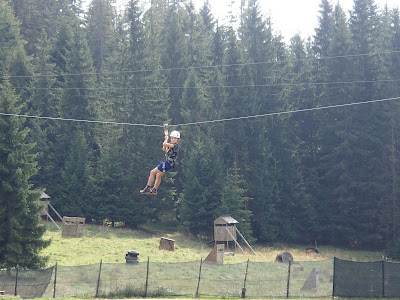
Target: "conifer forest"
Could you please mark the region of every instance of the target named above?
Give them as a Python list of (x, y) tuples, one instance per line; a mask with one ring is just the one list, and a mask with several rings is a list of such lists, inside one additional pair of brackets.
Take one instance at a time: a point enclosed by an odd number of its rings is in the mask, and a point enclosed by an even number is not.
[[(397, 7), (380, 8), (371, 0), (354, 0), (352, 11), (346, 13), (337, 1), (321, 0), (317, 28), (307, 40), (298, 35), (285, 39), (267, 16), (261, 12), (259, 0), (246, 0), (239, 16), (227, 13), (228, 21), (223, 24), (213, 14), (209, 0), (198, 8), (189, 0), (128, 0), (123, 10), (117, 10), (115, 0), (91, 0), (86, 9), (80, 0), (0, 0), (0, 224), (0, 257), (7, 257), (7, 263), (0, 259), (0, 266), (14, 266), (21, 251), (34, 253), (48, 244), (40, 239), (44, 229), (38, 224), (36, 203), (42, 191), (50, 195), (52, 205), (64, 216), (86, 217), (86, 223), (121, 225), (134, 229), (147, 222), (176, 226), (197, 236), (212, 236), (213, 220), (224, 213), (240, 221), (239, 230), (252, 242), (314, 243), (358, 248), (383, 249), (400, 240), (400, 15)], [(179, 163), (175, 170), (164, 176), (157, 197), (147, 197), (138, 193), (146, 184), (150, 171), (163, 160), (164, 122), (181, 133)], [(41, 266), (40, 257), (25, 255), (23, 266)]]

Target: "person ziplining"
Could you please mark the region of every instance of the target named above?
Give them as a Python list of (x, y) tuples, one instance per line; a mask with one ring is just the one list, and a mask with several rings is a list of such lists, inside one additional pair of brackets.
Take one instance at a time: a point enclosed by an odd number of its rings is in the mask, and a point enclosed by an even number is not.
[[(169, 129), (168, 124), (164, 124), (164, 140), (162, 148), (165, 153), (165, 160), (156, 167), (150, 171), (150, 173), (147, 184), (139, 193), (146, 195), (150, 195), (157, 196), (157, 190), (161, 182), (161, 177), (166, 174), (166, 172), (173, 170), (177, 163), (178, 154), (179, 150), (180, 132), (175, 130), (171, 132), (170, 136), (171, 140), (169, 143), (168, 138), (168, 133)], [(155, 186), (152, 187), (153, 181)]]

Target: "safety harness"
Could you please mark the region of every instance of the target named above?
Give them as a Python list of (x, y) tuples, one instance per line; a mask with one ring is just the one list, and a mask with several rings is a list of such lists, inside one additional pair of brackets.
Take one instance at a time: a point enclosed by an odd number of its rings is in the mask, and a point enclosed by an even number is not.
[(179, 150), (179, 143), (175, 143), (173, 148), (170, 148), (168, 151), (165, 155), (165, 161), (164, 161), (162, 166), (163, 168), (163, 172), (165, 172), (165, 163), (168, 162), (171, 166), (173, 168), (178, 164), (177, 159), (178, 154)]

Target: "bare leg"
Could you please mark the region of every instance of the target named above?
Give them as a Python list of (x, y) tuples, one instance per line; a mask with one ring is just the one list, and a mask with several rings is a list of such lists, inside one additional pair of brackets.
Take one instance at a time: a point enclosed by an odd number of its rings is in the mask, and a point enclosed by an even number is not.
[(153, 184), (154, 180), (155, 177), (158, 172), (160, 172), (156, 166), (155, 168), (150, 171), (150, 175), (149, 176), (147, 185), (150, 186)]
[(157, 169), (158, 172), (156, 174), (156, 178), (154, 186), (154, 189), (158, 189), (159, 186), (161, 182), (161, 178), (165, 173), (160, 171)]

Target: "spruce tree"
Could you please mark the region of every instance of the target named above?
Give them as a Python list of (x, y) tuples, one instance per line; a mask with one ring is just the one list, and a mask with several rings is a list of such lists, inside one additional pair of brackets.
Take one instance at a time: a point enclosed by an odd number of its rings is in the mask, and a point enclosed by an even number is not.
[(181, 123), (182, 118), (180, 114), (180, 106), (179, 102), (182, 96), (182, 89), (185, 79), (183, 70), (181, 69), (187, 66), (187, 60), (185, 56), (186, 49), (185, 34), (183, 31), (183, 19), (182, 12), (180, 9), (179, 0), (173, 0), (169, 5), (167, 14), (165, 15), (164, 27), (161, 32), (161, 42), (160, 44), (162, 48), (161, 62), (166, 74), (166, 83), (169, 88), (169, 97), (170, 107), (168, 113), (172, 123), (177, 124)]
[[(71, 40), (70, 49), (66, 51), (65, 60), (65, 68), (68, 75), (64, 77), (64, 83), (62, 83), (64, 90), (60, 103), (59, 111), (61, 117), (77, 120), (91, 120), (96, 118), (97, 104), (94, 92), (96, 81), (95, 73), (88, 45), (82, 28), (80, 28), (79, 23), (75, 22), (73, 27), (75, 30)], [(58, 147), (61, 148), (57, 155), (61, 164), (60, 168), (64, 177), (75, 178), (73, 177), (81, 178), (80, 168), (69, 168), (69, 160), (74, 160), (73, 153), (78, 146), (81, 156), (86, 157), (84, 169), (93, 172), (96, 165), (98, 146), (94, 134), (93, 125), (74, 122), (65, 122), (60, 124), (57, 140)], [(90, 206), (86, 205), (89, 200), (93, 197), (93, 193), (89, 192), (91, 174), (85, 172), (84, 175), (82, 185), (86, 187), (84, 191), (78, 186), (68, 186), (64, 184), (64, 180), (60, 180), (56, 191), (58, 208), (59, 207), (62, 214), (70, 214), (75, 212), (69, 208), (75, 206), (79, 206), (82, 211), (82, 217), (89, 217)], [(72, 193), (78, 197), (68, 197), (68, 193)], [(83, 139), (77, 138), (83, 133), (85, 134)], [(74, 143), (79, 140), (85, 142)]]
[[(105, 219), (122, 222), (127, 226), (136, 227), (149, 219), (154, 219), (160, 211), (171, 212), (174, 208), (174, 188), (172, 176), (165, 176), (158, 197), (161, 201), (154, 201), (150, 207), (148, 203), (149, 199), (138, 192), (145, 185), (151, 169), (155, 167), (163, 157), (161, 146), (163, 134), (163, 129), (138, 126), (121, 125), (103, 127), (98, 131), (99, 141), (101, 145), (99, 167), (95, 177), (98, 184), (97, 197), (93, 200), (100, 208), (99, 222)], [(164, 78), (160, 68), (160, 54), (151, 46), (150, 27), (146, 26), (138, 0), (130, 0), (123, 15), (118, 21), (113, 55), (105, 63), (105, 73), (101, 88), (104, 84), (101, 97), (105, 100), (100, 103), (100, 118), (128, 123), (155, 124), (162, 124), (168, 122), (168, 93), (164, 86)], [(116, 88), (108, 89), (111, 85)]]
[[(31, 86), (33, 87), (32, 94), (30, 101), (30, 114), (48, 117), (54, 117), (58, 116), (58, 109), (61, 96), (61, 91), (56, 88), (57, 83), (56, 70), (56, 65), (51, 62), (51, 45), (45, 30), (42, 30), (41, 36), (35, 45), (36, 49), (32, 63), (36, 74), (42, 74), (46, 76), (35, 76), (32, 81)], [(59, 172), (55, 158), (56, 157), (54, 152), (55, 148), (56, 136), (58, 125), (55, 121), (49, 120), (30, 120), (29, 124), (32, 129), (30, 132), (30, 139), (36, 143), (35, 149), (38, 153), (38, 160), (40, 169), (38, 173), (32, 178), (33, 182), (38, 184), (43, 187), (49, 188), (48, 192), (52, 194), (53, 190), (57, 184), (55, 181)]]
[[(275, 208), (281, 200), (277, 197), (279, 193), (276, 179), (280, 170), (276, 168), (279, 155), (285, 152), (285, 147), (282, 142), (285, 138), (285, 133), (282, 127), (276, 119), (255, 119), (250, 122), (246, 121), (238, 125), (243, 128), (239, 140), (247, 147), (239, 152), (244, 156), (237, 162), (247, 182), (248, 195), (251, 199), (248, 207), (253, 211), (252, 224), (255, 234), (262, 241), (274, 241), (278, 236), (279, 228), (279, 219), (283, 220), (280, 213)], [(243, 75), (246, 79), (248, 88), (243, 88), (240, 106), (243, 110), (242, 115), (253, 115), (263, 112), (280, 111), (284, 102), (281, 98), (282, 86), (277, 84), (285, 72), (286, 65), (283, 59), (278, 63), (278, 67), (273, 63), (277, 58), (279, 44), (272, 34), (272, 28), (268, 19), (263, 18), (258, 1), (252, 0), (248, 4), (243, 14), (239, 32), (241, 40), (240, 45), (244, 62), (248, 63), (243, 70)], [(254, 170), (264, 170), (255, 176)], [(239, 82), (235, 84), (239, 86), (244, 84)], [(282, 154), (281, 158), (287, 159)]]
[(322, 0), (320, 4), (320, 8), (319, 25), (315, 30), (315, 34), (313, 42), (314, 42), (314, 50), (316, 54), (320, 57), (328, 57), (328, 49), (331, 42), (333, 26), (334, 21), (332, 16), (333, 10), (329, 0)]
[(98, 80), (100, 81), (103, 70), (105, 66), (105, 62), (112, 54), (112, 49), (114, 45), (114, 31), (113, 24), (115, 19), (113, 9), (114, 9), (110, 0), (92, 0), (90, 6), (88, 13), (87, 29), (89, 46), (92, 52), (93, 62), (96, 69)]
[(206, 32), (213, 33), (214, 25), (215, 25), (214, 18), (211, 12), (211, 7), (209, 1), (210, 0), (205, 0), (207, 1), (204, 1), (203, 5), (200, 10), (200, 16), (202, 17), (203, 23), (205, 27)]
[[(223, 170), (220, 150), (209, 136), (205, 135), (200, 135), (195, 138), (190, 146), (185, 147), (185, 158), (182, 162), (183, 176), (182, 184), (183, 188), (180, 198), (179, 216), (182, 227), (194, 234), (206, 233), (211, 235), (213, 221), (218, 215), (218, 210), (221, 200), (221, 190), (223, 175)], [(207, 155), (203, 154), (207, 151)]]
[[(399, 125), (397, 120), (399, 119), (400, 108), (397, 101), (393, 101), (384, 104), (385, 113), (387, 120), (384, 131), (385, 149), (383, 160), (386, 165), (387, 174), (386, 180), (391, 182), (386, 187), (384, 200), (379, 202), (380, 210), (380, 221), (385, 231), (383, 235), (386, 243), (392, 242), (397, 240), (399, 231), (398, 224), (399, 210), (397, 200), (399, 192), (398, 175), (399, 170), (398, 157), (398, 133)], [(379, 63), (381, 70), (378, 77), (383, 81), (378, 83), (377, 88), (378, 92), (377, 94), (379, 98), (387, 98), (399, 96), (400, 88), (398, 84), (392, 80), (398, 76), (400, 65), (400, 61), (398, 53), (391, 52), (400, 50), (399, 14), (399, 10), (390, 11), (387, 5), (382, 13), (381, 20), (378, 28), (380, 41), (378, 43), (381, 47), (382, 51), (389, 48), (390, 53), (382, 53), (379, 57)]]
[(230, 215), (237, 220), (239, 220), (239, 224), (238, 226), (241, 232), (246, 238), (250, 243), (255, 241), (255, 239), (251, 237), (252, 235), (250, 219), (251, 221), (251, 212), (248, 208), (248, 202), (250, 199), (246, 196), (247, 190), (243, 187), (247, 184), (240, 174), (240, 169), (234, 166), (228, 169), (226, 173), (225, 178), (222, 189), (221, 201), (221, 205), (218, 211), (218, 215), (224, 215), (226, 214)]
[[(333, 230), (338, 200), (341, 196), (339, 194), (338, 184), (339, 176), (345, 178), (344, 182), (351, 177), (347, 174), (349, 168), (345, 167), (348, 163), (347, 158), (350, 157), (346, 154), (349, 146), (346, 131), (350, 122), (349, 108), (320, 112), (319, 146), (320, 148), (317, 153), (319, 162), (318, 166), (319, 200), (316, 204), (319, 213), (320, 225), (320, 241), (337, 242)], [(344, 12), (339, 4), (335, 6), (333, 15), (334, 21), (330, 45), (327, 51), (328, 56), (338, 56), (338, 58), (329, 61), (326, 65), (327, 69), (326, 80), (336, 82), (345, 81), (350, 81), (352, 76), (350, 60), (345, 56), (351, 53), (351, 46), (350, 33)], [(352, 87), (341, 84), (324, 86), (321, 96), (322, 103), (326, 105), (335, 104), (348, 103), (352, 101), (350, 93)], [(326, 222), (322, 220), (330, 220), (332, 221)]]
[[(26, 142), (28, 131), (24, 126), (24, 119), (14, 116), (1, 116), (0, 121), (0, 178), (1, 183), (0, 196), (0, 217), (2, 226), (0, 228), (0, 268), (12, 268), (18, 264), (25, 268), (37, 268), (44, 267), (45, 259), (39, 255), (40, 250), (48, 246), (50, 242), (41, 240), (46, 228), (39, 224), (39, 199), (41, 191), (33, 188), (30, 179), (37, 171), (36, 155), (31, 152), (34, 146)], [(20, 114), (22, 109), (18, 97), (11, 87), (9, 80), (5, 79), (0, 86), (0, 111), (15, 114)]]
[[(330, 195), (332, 228), (331, 242), (346, 245), (358, 246), (362, 245), (377, 246), (382, 242), (380, 230), (376, 230), (375, 224), (379, 224), (379, 208), (380, 195), (384, 195), (386, 174), (382, 162), (382, 158), (384, 143), (384, 125), (382, 111), (382, 104), (376, 104), (344, 108), (333, 112), (341, 115), (331, 117), (328, 129), (331, 133), (324, 133), (324, 137), (330, 139), (327, 145), (322, 147), (323, 161), (324, 186), (331, 187), (325, 195)], [(335, 39), (340, 37), (341, 43), (331, 44), (338, 50), (330, 56), (339, 56), (348, 51), (353, 54), (360, 54), (359, 58), (354, 56), (347, 61), (338, 61), (330, 67), (331, 76), (338, 82), (350, 78), (362, 81), (347, 90), (339, 87), (336, 95), (332, 95), (332, 103), (349, 102), (355, 102), (376, 98), (376, 91), (374, 82), (378, 76), (379, 70), (376, 56), (371, 54), (376, 52), (377, 25), (379, 20), (373, 1), (363, 1), (355, 1), (349, 25), (351, 41), (350, 48), (346, 42), (348, 31), (341, 25), (342, 32), (336, 30)]]

